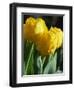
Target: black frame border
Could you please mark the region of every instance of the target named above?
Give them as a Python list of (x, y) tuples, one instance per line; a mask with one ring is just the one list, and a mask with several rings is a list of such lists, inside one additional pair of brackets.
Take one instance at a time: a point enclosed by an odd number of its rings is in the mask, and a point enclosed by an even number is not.
[[(12, 3), (12, 5), (11, 3), (9, 7), (10, 11), (9, 13), (10, 15), (10, 24), (9, 22), (10, 27), (10, 31), (9, 36), (10, 34), (9, 38), (10, 37), (9, 41), (10, 45), (9, 49), (10, 55), (9, 54), (10, 58), (9, 69), (10, 70), (9, 77), (10, 75), (9, 80), (9, 85), (12, 87), (19, 87), (30, 86), (34, 86), (49, 85), (55, 85), (59, 84), (57, 85), (62, 84), (71, 84), (72, 82), (72, 6), (63, 6), (51, 5), (47, 5), (35, 4), (21, 3)], [(16, 40), (17, 35), (16, 28), (16, 24), (17, 26), (16, 19), (17, 14), (16, 11), (17, 7), (24, 7), (39, 8), (54, 9), (61, 9), (59, 10), (64, 9), (62, 10), (66, 9), (64, 10), (69, 10), (70, 22), (69, 34), (70, 32), (69, 36), (70, 34), (69, 41), (70, 39), (69, 46), (70, 46), (69, 49), (70, 49), (69, 56), (69, 66), (70, 64), (69, 71), (70, 69), (69, 76), (69, 80), (65, 81), (55, 81), (49, 82), (51, 81), (47, 82), (42, 82), (28, 83), (21, 83), (17, 84), (16, 80), (17, 81), (16, 77), (17, 79), (16, 74), (16, 62), (17, 64), (16, 59), (17, 61), (16, 56), (16, 50), (17, 52), (16, 48), (17, 50), (16, 45), (17, 47), (16, 43), (17, 45)]]

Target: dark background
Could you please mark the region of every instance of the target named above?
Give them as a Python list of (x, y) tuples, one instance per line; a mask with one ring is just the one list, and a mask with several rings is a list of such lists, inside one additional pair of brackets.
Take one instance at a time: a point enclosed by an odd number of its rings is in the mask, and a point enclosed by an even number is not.
[(50, 29), (51, 26), (55, 27), (55, 26), (62, 29), (63, 31), (63, 15), (50, 15), (52, 14), (48, 15), (36, 15), (38, 14), (32, 15), (27, 14), (29, 15), (24, 15), (23, 13), (23, 23), (25, 23), (25, 22), (28, 17), (32, 17), (36, 18), (40, 17), (43, 18), (48, 28)]

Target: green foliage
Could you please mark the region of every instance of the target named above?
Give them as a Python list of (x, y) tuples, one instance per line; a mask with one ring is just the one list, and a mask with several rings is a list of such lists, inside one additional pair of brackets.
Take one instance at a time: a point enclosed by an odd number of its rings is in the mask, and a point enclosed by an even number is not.
[[(26, 59), (25, 57), (26, 62), (25, 60), (24, 64), (25, 62), (25, 72), (24, 70), (25, 74), (33, 74), (33, 66), (32, 68), (33, 64), (33, 60), (34, 62), (33, 57), (34, 45), (35, 44), (29, 43), (27, 41), (26, 49), (24, 50), (27, 50), (27, 54), (25, 54)], [(29, 44), (31, 45), (28, 45)]]
[(42, 73), (47, 74), (55, 73), (56, 71), (57, 59), (57, 53), (56, 51), (54, 55), (52, 54), (53, 55), (49, 55), (48, 60), (48, 62), (45, 68), (44, 67), (44, 72)]
[(38, 70), (38, 74), (42, 74), (42, 70), (43, 66), (42, 63), (41, 56), (38, 56), (37, 59), (37, 64)]
[(23, 73), (24, 75), (28, 75), (43, 74), (51, 74), (58, 73), (62, 73), (63, 69), (61, 71), (61, 65), (63, 68), (63, 59), (62, 56), (63, 58), (63, 53), (62, 48), (61, 48), (57, 50), (56, 50), (54, 54), (50, 54), (49, 56), (42, 56), (37, 52), (39, 51), (36, 51), (35, 45), (31, 42), (26, 41), (24, 47), (24, 51), (25, 49), (24, 54), (23, 69)]

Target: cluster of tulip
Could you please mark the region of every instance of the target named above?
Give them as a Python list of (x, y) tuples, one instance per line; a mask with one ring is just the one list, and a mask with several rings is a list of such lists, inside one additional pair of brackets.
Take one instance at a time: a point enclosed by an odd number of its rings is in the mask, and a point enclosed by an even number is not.
[(36, 19), (32, 17), (28, 17), (30, 18), (27, 18), (26, 23), (24, 25), (24, 30), (23, 28), (24, 32), (24, 36), (25, 40), (31, 41), (34, 42), (35, 46), (36, 44), (36, 48), (40, 53), (42, 55), (49, 55), (50, 53), (54, 53), (56, 49), (57, 49), (62, 45), (63, 37), (63, 33), (61, 29), (56, 27), (51, 27), (49, 30), (47, 27), (44, 20), (42, 18), (38, 18)]
[(27, 18), (24, 25), (23, 26), (24, 45), (24, 53), (25, 51), (24, 58), (24, 63), (23, 67), (25, 68), (23, 71), (25, 76), (26, 75), (41, 74), (47, 74), (56, 73), (58, 72), (58, 68), (59, 69), (61, 73), (61, 71), (59, 67), (62, 65), (60, 64), (57, 63), (57, 61), (59, 56), (59, 63), (60, 61), (61, 63), (60, 58), (63, 54), (58, 53), (58, 49), (61, 53), (60, 47), (62, 46), (63, 40), (63, 31), (59, 28), (50, 26), (52, 27), (49, 30), (45, 22), (42, 18), (35, 18), (31, 17)]

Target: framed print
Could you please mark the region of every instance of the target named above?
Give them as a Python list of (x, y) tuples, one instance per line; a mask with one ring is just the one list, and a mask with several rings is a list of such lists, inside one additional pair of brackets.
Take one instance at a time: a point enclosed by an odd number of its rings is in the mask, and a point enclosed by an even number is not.
[(71, 84), (72, 82), (72, 7), (70, 6), (65, 6), (49, 5), (31, 4), (17, 3), (13, 3), (11, 4), (10, 5), (10, 86), (14, 87), (29, 86), (49, 85), (60, 84)]

